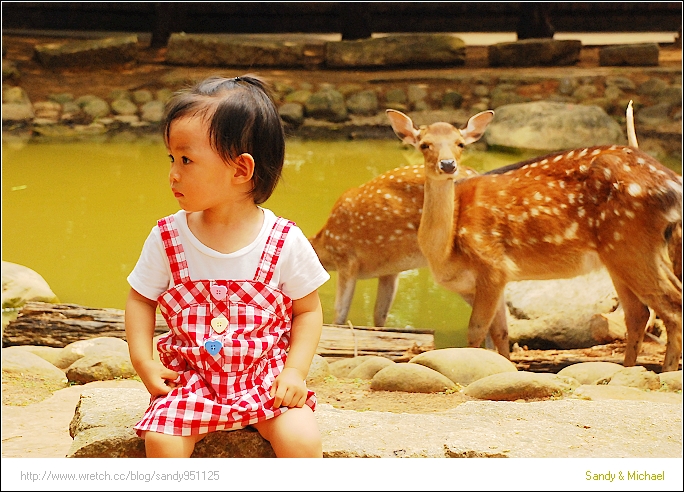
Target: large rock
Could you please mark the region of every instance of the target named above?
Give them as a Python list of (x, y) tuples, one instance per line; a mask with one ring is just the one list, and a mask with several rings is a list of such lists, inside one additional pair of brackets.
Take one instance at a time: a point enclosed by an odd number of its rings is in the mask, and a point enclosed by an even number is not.
[[(669, 394), (672, 403), (624, 401), (617, 405), (612, 401), (565, 400), (517, 403), (511, 402), (469, 401), (447, 412), (421, 414), (340, 410), (321, 403), (315, 413), (321, 434), (324, 457), (340, 458), (347, 457), (526, 457), (530, 458), (555, 457), (615, 458), (620, 457), (662, 457), (681, 458), (682, 430), (681, 399), (681, 395)], [(132, 428), (147, 407), (149, 399), (147, 391), (127, 388), (105, 389), (97, 388), (84, 391), (70, 427), (74, 441), (67, 457), (144, 457), (144, 441), (136, 436)], [(248, 430), (215, 432), (197, 445), (193, 457), (274, 457), (269, 444), (256, 432)]]
[(626, 143), (624, 129), (600, 107), (591, 105), (581, 105), (543, 101), (504, 105), (497, 108), (494, 119), (485, 132), (484, 139), (488, 145), (511, 148), (545, 151), (554, 151), (602, 145), (621, 144)]
[(73, 342), (65, 346), (61, 350), (60, 357), (56, 360), (54, 364), (61, 369), (66, 369), (78, 360), (86, 356), (95, 356), (113, 352), (118, 352), (124, 354), (129, 354), (128, 344), (122, 339), (115, 337), (95, 337), (97, 338), (86, 339)]
[(138, 40), (137, 35), (129, 35), (90, 40), (76, 40), (59, 43), (40, 44), (35, 46), (35, 57), (44, 67), (74, 67), (107, 66), (135, 61), (138, 50), (137, 44)]
[(509, 312), (508, 321), (510, 342), (536, 349), (568, 349), (589, 347), (606, 341), (596, 339), (595, 332), (592, 328), (592, 319), (596, 314), (609, 313), (614, 310), (617, 304), (617, 295), (609, 275), (605, 269), (600, 269), (588, 274), (570, 279), (544, 280), (511, 282), (506, 286), (505, 297)]
[(501, 401), (512, 401), (520, 399), (541, 399), (553, 397), (558, 397), (562, 395), (562, 385), (555, 378), (540, 374), (521, 371), (517, 372), (507, 372), (495, 374), (482, 378), (468, 385), (464, 390), (464, 394), (474, 398)]
[(620, 369), (607, 379), (609, 385), (615, 385), (631, 387), (649, 391), (659, 390), (661, 387), (661, 381), (659, 377), (655, 372), (647, 370), (644, 366), (634, 366)]
[(489, 66), (496, 67), (561, 66), (571, 65), (578, 62), (583, 42), (576, 40), (530, 39), (518, 41), (492, 44), (488, 48)]
[(602, 379), (609, 378), (624, 367), (618, 363), (596, 361), (598, 362), (587, 362), (571, 364), (560, 370), (557, 374), (560, 376), (565, 376), (575, 378), (579, 383), (588, 385), (593, 384)]
[(362, 356), (352, 357), (337, 360), (328, 364), (332, 375), (338, 378), (347, 378), (349, 373), (356, 367), (361, 364), (373, 356), (367, 355)]
[(380, 356), (370, 356), (369, 358), (350, 372), (347, 377), (353, 379), (357, 378), (364, 379), (371, 379), (375, 376), (377, 372), (386, 367), (391, 365), (395, 365), (395, 362), (388, 358)]
[(399, 391), (415, 393), (436, 393), (456, 389), (457, 385), (444, 375), (428, 367), (419, 364), (401, 363), (395, 363), (385, 367), (377, 372), (373, 377), (371, 381), (371, 389), (379, 391)]
[(421, 364), (442, 374), (455, 383), (462, 386), (466, 386), (486, 376), (503, 372), (514, 372), (518, 370), (512, 362), (495, 352), (479, 348), (447, 348), (428, 351), (418, 355), (410, 360), (410, 363)]
[(196, 34), (172, 33), (167, 44), (166, 63), (175, 65), (247, 67), (302, 67), (320, 64), (323, 60), (324, 42), (310, 37), (291, 35), (275, 41), (266, 37), (257, 35)]
[(63, 371), (41, 357), (28, 351), (23, 350), (12, 347), (2, 348), (2, 372), (22, 376), (28, 376), (42, 380), (56, 387), (64, 387), (67, 383), (67, 379)]
[[(133, 426), (143, 415), (149, 404), (149, 395), (146, 390), (130, 389), (106, 389), (97, 388), (84, 391), (76, 408), (74, 417), (69, 427), (70, 434), (74, 440), (67, 457), (145, 457), (144, 441), (137, 436)], [(275, 457), (270, 444), (255, 431), (242, 429), (235, 431), (224, 431), (211, 434), (197, 444), (192, 457)]]
[(6, 261), (2, 261), (2, 308), (17, 308), (22, 306), (27, 302), (41, 302), (58, 303), (59, 300), (41, 275), (27, 267)]
[(450, 34), (396, 34), (383, 37), (348, 41), (328, 42), (326, 46), (326, 65), (331, 68), (354, 67), (378, 67), (418, 65), (423, 66), (437, 65), (448, 66), (464, 65), (465, 61), (465, 43), (459, 38)]
[(137, 374), (132, 364), (128, 353), (118, 352), (107, 352), (109, 353), (88, 355), (77, 360), (66, 369), (66, 374), (69, 381), (82, 384), (94, 381), (100, 381), (111, 380), (121, 378), (130, 378), (136, 376)]
[(599, 49), (599, 66), (657, 66), (659, 62), (659, 48), (657, 43), (645, 43), (641, 44), (619, 45), (606, 46)]

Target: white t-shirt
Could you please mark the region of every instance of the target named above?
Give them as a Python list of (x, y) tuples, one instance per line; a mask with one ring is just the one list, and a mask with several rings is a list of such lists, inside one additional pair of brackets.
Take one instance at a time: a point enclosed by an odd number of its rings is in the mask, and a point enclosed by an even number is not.
[[(275, 213), (263, 207), (264, 219), (260, 232), (252, 243), (235, 252), (224, 254), (210, 248), (199, 241), (190, 230), (187, 223), (187, 213), (182, 209), (174, 215), (175, 225), (179, 232), (179, 237), (184, 250), (191, 280), (253, 280), (265, 245), (276, 219)], [(297, 300), (311, 293), (327, 281), (331, 277), (322, 266), (312, 246), (299, 227), (294, 226), (289, 230), (273, 275), (269, 285), (279, 289), (292, 299)], [(155, 300), (174, 283), (168, 259), (164, 249), (159, 228), (156, 224), (145, 241), (139, 260), (127, 278), (129, 285), (140, 294), (150, 299)]]

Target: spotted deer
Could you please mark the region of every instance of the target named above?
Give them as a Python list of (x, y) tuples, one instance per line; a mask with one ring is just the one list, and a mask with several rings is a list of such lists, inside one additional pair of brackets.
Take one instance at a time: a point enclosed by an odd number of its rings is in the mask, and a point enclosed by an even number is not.
[[(399, 274), (403, 271), (424, 267), (428, 264), (418, 245), (417, 232), (422, 211), (424, 176), (424, 165), (395, 168), (374, 178), (358, 187), (347, 190), (336, 201), (325, 224), (310, 240), (325, 269), (338, 272), (335, 302), (334, 324), (346, 324), (357, 280), (378, 277), (378, 283), (374, 314), (374, 326), (385, 326), (387, 316), (397, 290)], [(457, 176), (462, 178), (478, 174), (475, 170), (462, 166)]]
[(505, 286), (509, 281), (568, 278), (584, 274), (604, 264), (610, 275), (624, 311), (628, 336), (624, 359), (624, 366), (635, 365), (649, 317), (649, 306), (661, 318), (667, 330), (667, 345), (662, 371), (678, 370), (682, 346), (682, 283), (674, 273), (668, 249), (673, 231), (682, 227), (682, 178), (647, 154), (634, 147), (617, 145), (582, 148), (547, 155), (500, 168), (493, 172), (464, 179), (454, 185), (464, 146), (481, 138), (494, 115), (494, 111), (485, 111), (472, 116), (463, 130), (442, 121), (416, 129), (408, 116), (396, 110), (386, 110), (394, 133), (404, 142), (420, 150), (424, 157), (425, 178), (423, 211), (418, 229), (418, 243), (437, 283), (459, 294), (473, 306), (468, 328), (468, 346), (480, 347), (488, 330), (500, 354), (508, 356), (508, 337), (503, 296)]

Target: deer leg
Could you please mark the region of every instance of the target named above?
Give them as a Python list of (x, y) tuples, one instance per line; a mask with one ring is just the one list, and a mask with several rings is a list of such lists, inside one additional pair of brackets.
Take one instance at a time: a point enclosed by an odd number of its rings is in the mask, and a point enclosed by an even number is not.
[[(503, 302), (503, 292), (505, 284), (501, 285), (494, 283), (481, 281), (477, 283), (476, 291), (472, 304), (472, 311), (468, 327), (468, 345), (471, 347), (480, 347), (485, 338), (490, 331), (490, 327), (496, 315), (501, 312), (501, 308), (505, 309)], [(498, 349), (500, 354), (506, 357), (509, 356), (507, 329), (505, 338), (498, 323), (497, 329), (492, 338)], [(506, 347), (504, 348), (502, 343), (504, 338), (506, 342)]]
[(397, 291), (399, 274), (398, 273), (378, 277), (378, 284), (376, 300), (374, 310), (374, 325), (377, 327), (381, 327), (385, 326), (386, 320)]
[(340, 270), (338, 272), (336, 298), (335, 299), (335, 315), (334, 324), (346, 324), (348, 314), (352, 302), (356, 283), (356, 277), (348, 274)]
[(627, 340), (623, 365), (627, 367), (635, 366), (637, 357), (640, 352), (641, 346), (650, 315), (648, 307), (641, 301), (628, 285), (618, 278), (612, 277), (613, 283), (617, 293), (624, 312), (625, 324), (627, 331)]
[(510, 359), (510, 352), (506, 314), (506, 308), (503, 295), (501, 296), (498, 308), (491, 322), (487, 338), (491, 340), (496, 348), (499, 354), (509, 359)]

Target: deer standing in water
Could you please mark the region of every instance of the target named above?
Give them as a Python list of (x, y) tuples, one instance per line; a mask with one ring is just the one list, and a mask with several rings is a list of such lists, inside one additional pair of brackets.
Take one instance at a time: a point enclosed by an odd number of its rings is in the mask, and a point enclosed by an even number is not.
[(485, 111), (471, 117), (465, 129), (460, 130), (448, 123), (440, 122), (416, 129), (408, 116), (396, 110), (386, 110), (393, 130), (402, 141), (420, 150), (424, 156), (425, 180), (423, 210), (418, 230), (418, 243), (437, 283), (460, 294), (472, 307), (468, 328), (468, 345), (480, 347), (488, 331), (501, 355), (510, 356), (503, 292), (509, 281), (572, 278), (604, 265), (610, 275), (624, 311), (628, 336), (624, 361), (626, 367), (635, 365), (649, 317), (649, 306), (661, 318), (667, 330), (667, 345), (662, 371), (678, 370), (682, 346), (682, 283), (674, 273), (668, 249), (673, 232), (682, 228), (682, 178), (647, 154), (633, 147), (616, 145), (583, 148), (551, 154), (508, 166), (454, 183), (463, 148), (481, 137), (494, 116), (494, 111)]
[[(347, 190), (336, 201), (325, 224), (310, 240), (325, 270), (338, 272), (335, 302), (335, 324), (346, 324), (357, 280), (378, 277), (378, 285), (374, 313), (374, 326), (385, 326), (387, 316), (396, 293), (400, 272), (427, 266), (427, 261), (421, 252), (417, 240), (417, 232), (422, 210), (424, 178), (424, 165), (396, 168), (374, 178), (358, 187)], [(457, 178), (463, 178), (476, 175), (476, 170), (461, 166)]]

